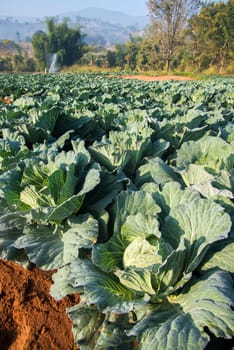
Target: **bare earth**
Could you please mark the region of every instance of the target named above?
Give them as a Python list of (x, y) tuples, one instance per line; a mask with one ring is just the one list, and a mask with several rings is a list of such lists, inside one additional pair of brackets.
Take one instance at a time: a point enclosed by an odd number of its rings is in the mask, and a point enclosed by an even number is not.
[(51, 280), (52, 271), (42, 271), (36, 268), (28, 270), (15, 263), (8, 262), (4, 260), (0, 260), (0, 350), (73, 350), (73, 339), (71, 322), (66, 314), (66, 307), (79, 303), (79, 299), (78, 295), (67, 297), (60, 301), (56, 301), (50, 296), (49, 292), (52, 281)]
[(134, 79), (146, 81), (159, 81), (176, 80), (182, 81), (185, 80), (196, 80), (193, 78), (182, 76), (169, 75), (161, 76), (154, 76), (136, 75), (125, 75), (127, 76), (122, 76), (122, 78), (127, 79)]

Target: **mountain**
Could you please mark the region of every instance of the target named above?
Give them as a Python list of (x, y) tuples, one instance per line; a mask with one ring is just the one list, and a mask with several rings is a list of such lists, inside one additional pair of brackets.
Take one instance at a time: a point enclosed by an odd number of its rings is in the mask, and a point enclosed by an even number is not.
[(107, 22), (113, 24), (117, 24), (123, 26), (138, 26), (140, 30), (141, 29), (149, 24), (149, 18), (146, 16), (131, 16), (121, 12), (108, 10), (107, 9), (99, 8), (89, 8), (74, 12), (70, 12), (58, 15), (60, 16), (58, 17), (65, 17), (74, 18), (77, 16), (93, 19), (98, 19), (104, 22)]
[[(74, 27), (80, 26), (82, 32), (86, 34), (85, 41), (89, 44), (93, 44), (109, 48), (113, 47), (116, 43), (124, 43), (129, 39), (130, 35), (142, 35), (142, 29), (147, 25), (149, 21), (147, 16), (132, 16), (119, 12), (96, 8), (89, 8), (75, 12), (70, 12), (56, 15), (55, 17), (58, 21), (62, 21), (65, 18), (69, 18), (69, 26)], [(16, 41), (17, 43), (21, 42), (30, 41), (35, 32), (41, 30), (46, 31), (45, 18), (28, 18), (0, 16), (0, 40), (6, 39)]]
[(27, 41), (29, 42), (35, 32), (41, 30), (45, 30), (45, 22), (44, 18), (40, 19), (39, 18), (34, 20), (32, 18), (26, 19), (28, 18), (21, 19), (23, 18), (13, 17), (0, 17), (0, 40), (6, 39), (11, 40), (18, 42), (23, 41), (23, 42)]

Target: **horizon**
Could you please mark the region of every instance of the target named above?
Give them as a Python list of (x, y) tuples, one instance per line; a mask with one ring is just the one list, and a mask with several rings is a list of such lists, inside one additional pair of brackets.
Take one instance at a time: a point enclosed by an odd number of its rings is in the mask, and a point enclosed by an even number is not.
[(71, 0), (67, 1), (63, 0), (40, 0), (40, 2), (35, 2), (32, 7), (32, 1), (28, 0), (10, 0), (2, 2), (4, 3), (1, 6), (1, 11), (0, 16), (15, 17), (36, 17), (34, 18), (43, 17), (54, 16), (69, 12), (78, 12), (85, 9), (90, 8), (98, 8), (108, 10), (121, 12), (128, 15), (137, 16), (146, 16), (148, 13), (147, 5), (146, 4), (146, 0), (137, 0), (137, 2), (134, 0), (90, 0)]

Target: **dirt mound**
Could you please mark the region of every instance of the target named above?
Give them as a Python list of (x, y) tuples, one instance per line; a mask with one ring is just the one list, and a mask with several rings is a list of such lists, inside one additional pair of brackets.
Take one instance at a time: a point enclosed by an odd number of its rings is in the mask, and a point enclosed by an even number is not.
[(125, 75), (127, 76), (122, 76), (122, 78), (127, 79), (134, 79), (148, 81), (159, 81), (176, 80), (194, 80), (193, 78), (182, 76), (169, 75), (161, 76), (154, 76), (136, 75)]
[(51, 276), (53, 272), (42, 271), (34, 267), (29, 271), (15, 263), (8, 262), (4, 260), (0, 260), (0, 350), (74, 350), (73, 337), (71, 329), (71, 323), (65, 312), (66, 307), (71, 306), (78, 303), (79, 299), (78, 295), (70, 296), (65, 298), (61, 301), (55, 301), (49, 294), (50, 287), (52, 283)]

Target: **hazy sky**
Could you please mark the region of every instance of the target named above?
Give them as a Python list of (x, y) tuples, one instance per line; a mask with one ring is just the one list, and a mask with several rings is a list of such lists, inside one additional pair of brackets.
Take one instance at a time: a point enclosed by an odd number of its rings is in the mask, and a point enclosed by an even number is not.
[(0, 11), (0, 16), (28, 16), (32, 17), (51, 16), (66, 12), (74, 11), (78, 11), (85, 8), (91, 7), (95, 7), (108, 9), (123, 12), (127, 14), (138, 15), (146, 15), (148, 11), (147, 12), (146, 0), (5, 0), (1, 2)]

